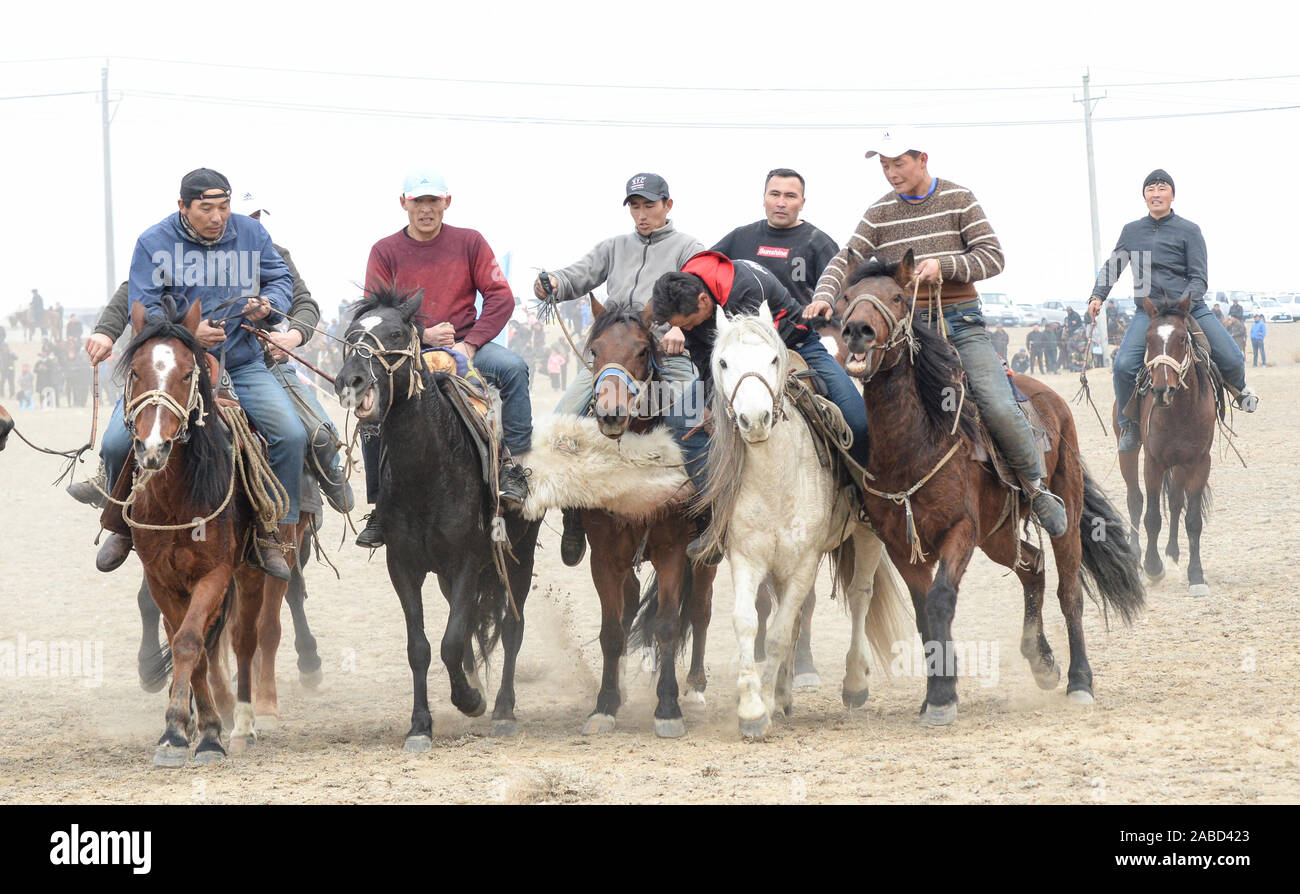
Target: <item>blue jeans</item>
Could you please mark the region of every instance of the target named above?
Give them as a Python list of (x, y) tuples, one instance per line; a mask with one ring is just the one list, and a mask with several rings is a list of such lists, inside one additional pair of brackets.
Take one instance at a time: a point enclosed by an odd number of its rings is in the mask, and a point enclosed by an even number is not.
[[(814, 339), (795, 349), (825, 382), (829, 398), (839, 407), (847, 425), (853, 434), (854, 442), (849, 454), (861, 465), (866, 466), (869, 453), (869, 441), (867, 419), (863, 397), (847, 373), (828, 352), (820, 341)], [(673, 414), (668, 417), (675, 439), (682, 449), (687, 472), (699, 493), (703, 493), (707, 478), (708, 437), (703, 431), (698, 431), (686, 441), (683, 437), (694, 423), (688, 414)], [(725, 420), (717, 420), (714, 424), (726, 424)]]
[(531, 449), (532, 426), (528, 364), (514, 352), (490, 341), (477, 350), (473, 363), (486, 381), (497, 388), (500, 393), (502, 402), (501, 417), (504, 443), (514, 456), (525, 454)]
[[(284, 388), (260, 358), (228, 371), (242, 408), (262, 436), (268, 441), (271, 469), (288, 493), (289, 510), (282, 522), (296, 522), (300, 507), (302, 465), (307, 444), (307, 435)], [(118, 400), (104, 433), (101, 450), (110, 491), (121, 471), (132, 443), (124, 424), (122, 399)]]
[[(1016, 401), (1006, 371), (986, 329), (982, 311), (975, 307), (943, 310), (943, 319), (949, 331), (949, 339), (959, 354), (970, 388), (969, 396), (975, 400), (987, 430), (1013, 469), (1030, 485), (1042, 477), (1039, 449), (1028, 420)], [(916, 313), (924, 325), (929, 323), (929, 313), (918, 308)]]
[[(1130, 422), (1122, 413), (1134, 394), (1137, 374), (1143, 363), (1146, 351), (1146, 337), (1149, 319), (1143, 308), (1139, 306), (1116, 354), (1113, 369), (1113, 381), (1120, 426)], [(1192, 305), (1191, 313), (1205, 333), (1210, 345), (1211, 357), (1228, 384), (1239, 390), (1245, 387), (1245, 363), (1244, 356), (1223, 325), (1202, 300)]]

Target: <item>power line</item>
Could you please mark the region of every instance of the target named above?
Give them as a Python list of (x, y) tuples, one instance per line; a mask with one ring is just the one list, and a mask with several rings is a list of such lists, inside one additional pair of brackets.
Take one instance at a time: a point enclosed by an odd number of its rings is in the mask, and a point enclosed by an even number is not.
[(0, 101), (55, 97), (96, 94), (100, 91), (77, 91), (36, 94), (5, 96), (0, 96)]

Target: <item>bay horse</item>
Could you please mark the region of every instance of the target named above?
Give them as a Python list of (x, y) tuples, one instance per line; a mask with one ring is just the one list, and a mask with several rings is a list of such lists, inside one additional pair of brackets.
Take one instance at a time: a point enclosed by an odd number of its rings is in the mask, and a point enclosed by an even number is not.
[[(1150, 322), (1147, 329), (1144, 367), (1150, 374), (1150, 387), (1137, 401), (1147, 502), (1144, 520), (1147, 536), (1144, 569), (1151, 582), (1159, 581), (1166, 574), (1157, 546), (1162, 523), (1160, 497), (1163, 490), (1170, 518), (1169, 537), (1165, 553), (1175, 563), (1179, 560), (1179, 519), (1186, 504), (1186, 525), (1190, 555), (1187, 573), (1190, 596), (1203, 597), (1211, 594), (1202, 569), (1200, 542), (1204, 519), (1209, 510), (1211, 494), (1208, 481), (1217, 410), (1215, 388), (1205, 364), (1195, 362), (1190, 330), (1190, 298), (1158, 306), (1145, 297), (1144, 308)], [(1120, 468), (1126, 483), (1133, 542), (1137, 548), (1138, 520), (1143, 511), (1143, 491), (1138, 480), (1138, 451), (1118, 453)]]
[[(440, 387), (447, 374), (428, 372), (420, 357), (419, 329), (415, 320), (423, 297), (386, 286), (371, 291), (358, 303), (346, 333), (346, 356), (334, 386), (340, 403), (363, 423), (380, 425), (380, 498), (388, 574), (403, 608), (407, 631), (407, 655), (413, 678), (414, 707), (403, 750), (421, 752), (432, 748), (432, 719), (427, 700), (427, 676), (431, 652), (424, 628), (422, 586), (427, 575), (434, 572), (450, 608), (440, 654), (449, 674), (452, 704), (466, 716), (480, 717), (486, 708), (483, 686), (478, 679), (473, 645), (476, 638), (483, 659), (502, 638), (506, 653), (490, 730), (496, 736), (516, 733), (514, 670), (524, 631), (524, 605), (531, 583), (535, 548), (541, 520), (527, 521), (516, 510), (494, 515), (496, 496), (482, 480), (479, 453), (464, 423)], [(508, 595), (494, 564), (494, 543), (508, 546), (505, 562), (510, 590)]]
[[(791, 657), (800, 614), (823, 555), (837, 550), (836, 570), (852, 617), (852, 632), (841, 696), (846, 707), (859, 707), (868, 699), (868, 650), (882, 662), (905, 636), (906, 614), (890, 564), (870, 526), (860, 523), (835, 469), (820, 465), (813, 433), (784, 391), (790, 365), (787, 350), (777, 333), (766, 302), (755, 317), (728, 318), (721, 305), (716, 310), (717, 333), (710, 362), (714, 386), (709, 404), (714, 424), (708, 451), (708, 482), (704, 499), (713, 512), (708, 537), (723, 548), (730, 564), (735, 593), (734, 625), (740, 653), (738, 680), (738, 722), (741, 736), (754, 740), (766, 736), (777, 708), (789, 716), (793, 706)], [(778, 607), (765, 636), (767, 660), (760, 678), (755, 661), (758, 588), (770, 574)]]
[[(1002, 484), (998, 476), (972, 455), (977, 433), (975, 403), (966, 394), (958, 351), (929, 324), (912, 325), (914, 256), (910, 249), (900, 263), (885, 263), (873, 257), (854, 271), (836, 305), (849, 355), (845, 368), (862, 382), (873, 447), (868, 469), (876, 481), (864, 498), (866, 511), (908, 587), (926, 657), (927, 686), (920, 719), (927, 727), (950, 724), (957, 715), (956, 658), (951, 629), (960, 584), (977, 545), (993, 561), (1013, 570), (1023, 585), (1025, 612), (1020, 647), (1040, 688), (1054, 689), (1061, 673), (1043, 630), (1042, 611), (1045, 576), (1040, 549), (1020, 539), (1016, 521), (1029, 516), (1029, 501)], [(1093, 703), (1093, 677), (1086, 655), (1082, 621), (1084, 590), (1129, 623), (1143, 607), (1145, 596), (1137, 566), (1137, 555), (1124, 531), (1124, 523), (1081, 462), (1073, 417), (1066, 402), (1050, 387), (1019, 374), (1014, 380), (1035, 406), (1052, 444), (1044, 456), (1044, 480), (1064, 500), (1069, 529), (1051, 542), (1057, 565), (1058, 599), (1065, 618), (1070, 650), (1067, 696), (1077, 703)]]
[[(162, 314), (148, 318), (141, 303), (131, 308), (133, 337), (117, 367), (126, 377), (124, 408), (134, 450), (127, 466), (136, 470), (128, 521), (151, 596), (163, 615), (174, 671), (165, 729), (154, 753), (154, 766), (174, 768), (186, 765), (193, 727), (202, 735), (193, 758), (199, 765), (222, 759), (221, 720), (207, 674), (223, 627), (233, 612), (231, 635), (239, 676), (230, 746), (239, 752), (255, 738), (252, 661), (256, 644), (256, 624), (265, 590), (285, 586), (243, 562), (244, 546), (254, 524), (252, 509), (243, 490), (231, 442), (219, 422), (207, 358), (195, 335), (201, 316), (201, 302), (191, 301), (187, 312), (178, 313), (172, 295), (164, 295)], [(114, 490), (114, 498), (123, 498), (131, 473), (125, 469)], [(285, 543), (296, 542), (294, 525), (279, 526)], [(197, 724), (191, 712), (191, 695), (198, 711)]]
[[(583, 734), (601, 734), (614, 731), (617, 711), (623, 701), (620, 680), (629, 639), (656, 648), (658, 678), (654, 730), (661, 738), (685, 735), (674, 662), (689, 633), (693, 633), (692, 659), (687, 676), (688, 698), (702, 703), (706, 682), (704, 655), (716, 567), (692, 567), (684, 550), (695, 534), (695, 521), (689, 517), (689, 498), (644, 512), (616, 513), (598, 509), (581, 509), (591, 551), (590, 570), (601, 604), (602, 683), (595, 707), (584, 725)], [(601, 434), (615, 441), (629, 432), (640, 434), (665, 424), (662, 414), (673, 400), (657, 373), (662, 358), (659, 345), (644, 314), (623, 301), (604, 306), (592, 300), (593, 322), (584, 353), (592, 362), (594, 389), (594, 417)], [(639, 553), (651, 561), (655, 576), (637, 619), (640, 592), (633, 569)]]

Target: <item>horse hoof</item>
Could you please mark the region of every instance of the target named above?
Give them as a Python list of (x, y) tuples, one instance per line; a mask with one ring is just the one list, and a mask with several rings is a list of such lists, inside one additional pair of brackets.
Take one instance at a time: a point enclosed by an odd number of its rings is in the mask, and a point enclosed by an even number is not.
[(1067, 693), (1067, 699), (1071, 702), (1080, 705), (1090, 705), (1094, 704), (1095, 700), (1092, 694), (1086, 690), (1075, 690)]
[(943, 706), (937, 706), (927, 703), (925, 709), (920, 718), (920, 725), (930, 727), (940, 727), (950, 725), (957, 718), (957, 704), (955, 703)]
[(589, 716), (586, 721), (582, 730), (582, 735), (602, 735), (611, 733), (615, 731), (616, 725), (615, 717), (611, 715), (595, 713)]
[(197, 751), (194, 756), (194, 764), (203, 766), (215, 763), (226, 759), (226, 752), (218, 747), (212, 749)]
[(258, 732), (262, 732), (279, 729), (280, 725), (280, 719), (278, 715), (267, 715), (257, 714), (254, 719), (254, 727)]
[(516, 720), (494, 720), (491, 725), (490, 736), (496, 738), (514, 737), (518, 733)]
[(256, 744), (256, 733), (251, 733), (245, 736), (231, 736), (229, 746), (229, 753), (232, 755), (238, 755), (242, 754), (249, 748)]
[(1162, 580), (1166, 574), (1163, 568), (1153, 574), (1150, 570), (1144, 571), (1150, 583), (1156, 583)]
[(324, 675), (322, 669), (318, 668), (310, 672), (300, 672), (300, 682), (303, 687), (310, 689), (315, 689), (319, 687), (323, 681)]
[(482, 716), (486, 710), (486, 700), (479, 693), (477, 703), (475, 707), (469, 711), (464, 712), (467, 716), (475, 718)]
[(406, 737), (403, 747), (403, 751), (414, 753), (422, 753), (432, 749), (432, 741), (431, 736), (423, 735), (415, 735)]
[(1211, 592), (1208, 584), (1201, 583), (1199, 584), (1191, 584), (1189, 587), (1189, 595), (1193, 597), (1207, 597), (1211, 595)]
[(1059, 683), (1061, 675), (1060, 666), (1053, 664), (1050, 670), (1046, 671), (1041, 671), (1034, 667), (1033, 674), (1036, 683), (1040, 689), (1049, 691), (1055, 689)]
[(869, 695), (869, 690), (865, 688), (857, 692), (850, 692), (846, 690), (842, 690), (842, 700), (844, 705), (849, 708), (857, 708), (861, 707), (867, 702)]
[(679, 717), (677, 718), (664, 719), (658, 718), (654, 718), (654, 730), (656, 735), (662, 738), (676, 738), (684, 736), (686, 731), (684, 720)]
[(770, 717), (765, 713), (759, 717), (749, 720), (741, 718), (739, 722), (740, 735), (747, 740), (759, 740), (764, 739), (772, 725)]
[(691, 690), (681, 697), (680, 703), (684, 705), (689, 705), (703, 707), (707, 703), (703, 692), (696, 690)]
[(152, 762), (155, 767), (172, 769), (185, 767), (189, 757), (189, 749), (185, 746), (177, 746), (164, 744), (156, 747)]
[(793, 681), (793, 688), (797, 691), (817, 690), (821, 685), (821, 679), (816, 671), (795, 674)]

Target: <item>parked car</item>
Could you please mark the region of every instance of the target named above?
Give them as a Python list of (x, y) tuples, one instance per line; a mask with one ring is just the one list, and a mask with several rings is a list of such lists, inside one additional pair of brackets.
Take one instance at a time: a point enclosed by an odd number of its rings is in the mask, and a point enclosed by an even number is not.
[(1257, 300), (1255, 313), (1262, 314), (1267, 322), (1285, 323), (1294, 322), (1293, 309), (1285, 306), (1276, 300), (1269, 297)]
[(987, 325), (992, 326), (1016, 327), (1024, 325), (1021, 315), (1012, 305), (996, 303), (983, 300), (980, 305)]
[(1042, 319), (1036, 322), (1048, 323), (1053, 322), (1064, 324), (1067, 317), (1067, 306), (1066, 302), (1055, 300), (1050, 300), (1041, 303)]

